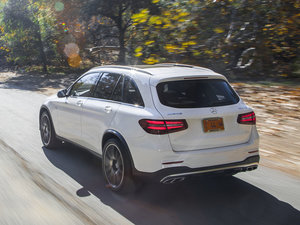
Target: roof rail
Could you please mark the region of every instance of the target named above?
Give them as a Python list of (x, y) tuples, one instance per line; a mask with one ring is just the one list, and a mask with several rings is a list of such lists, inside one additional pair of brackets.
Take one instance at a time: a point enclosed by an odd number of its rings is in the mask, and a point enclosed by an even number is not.
[(166, 66), (167, 67), (171, 66), (186, 67), (192, 68), (196, 66), (185, 64), (171, 63), (161, 63), (159, 64), (154, 64), (157, 66)]
[(200, 69), (209, 71), (213, 71), (207, 68), (196, 66), (186, 64), (170, 63), (159, 63), (161, 64), (145, 65), (130, 65), (126, 66), (120, 65), (108, 65), (96, 67), (93, 69), (104, 68), (116, 68), (129, 70), (133, 70), (144, 73), (149, 75), (153, 75), (151, 73), (145, 70), (146, 69), (164, 67), (182, 67)]
[(173, 63), (162, 63), (160, 64), (154, 64), (157, 66), (174, 66), (181, 67), (196, 68), (206, 70), (212, 71), (213, 70), (204, 67), (196, 66), (187, 64)]
[(107, 68), (115, 68), (119, 69), (134, 70), (140, 72), (145, 73), (149, 75), (153, 75), (151, 73), (146, 71), (133, 66), (129, 66), (115, 65), (107, 65), (103, 66), (99, 66), (92, 69)]

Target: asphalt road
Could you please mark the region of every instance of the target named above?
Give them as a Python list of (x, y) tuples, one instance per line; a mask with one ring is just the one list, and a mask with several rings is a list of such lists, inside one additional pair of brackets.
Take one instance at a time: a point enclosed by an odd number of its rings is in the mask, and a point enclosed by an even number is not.
[(100, 159), (81, 149), (68, 144), (56, 150), (50, 150), (43, 147), (40, 139), (38, 127), (38, 119), (39, 107), (47, 96), (34, 92), (0, 86), (0, 224), (146, 224), (193, 224), (216, 225), (224, 224), (233, 225), (249, 224), (253, 225), (268, 224), (273, 225), (277, 224), (288, 225), (299, 224), (300, 218), (300, 180), (282, 172), (261, 166), (255, 171), (239, 174), (231, 178), (222, 179), (210, 178), (202, 178), (190, 180), (172, 185), (148, 184), (136, 193), (124, 196), (113, 193), (106, 189), (102, 175)]

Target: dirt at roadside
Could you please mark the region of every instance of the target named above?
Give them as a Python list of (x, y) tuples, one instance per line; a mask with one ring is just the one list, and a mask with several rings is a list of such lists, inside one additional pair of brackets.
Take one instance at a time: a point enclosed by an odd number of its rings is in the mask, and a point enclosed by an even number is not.
[(300, 177), (300, 95), (300, 87), (298, 86), (291, 87), (285, 86), (269, 86), (239, 83), (234, 83), (233, 85), (244, 101), (255, 110), (257, 118), (257, 126), (260, 136), (260, 147), (261, 163), (266, 166), (278, 169)]
[[(300, 177), (300, 90), (300, 86), (288, 86), (286, 85), (268, 86), (257, 84), (237, 83), (233, 83), (234, 87), (245, 102), (254, 109), (257, 116), (257, 125), (260, 136), (260, 147), (261, 163), (266, 166), (282, 170), (298, 177)], [(66, 87), (77, 78), (80, 74), (58, 75), (17, 74), (12, 72), (0, 72), (0, 87), (5, 88), (18, 89), (41, 92), (46, 95), (55, 94), (58, 90)]]

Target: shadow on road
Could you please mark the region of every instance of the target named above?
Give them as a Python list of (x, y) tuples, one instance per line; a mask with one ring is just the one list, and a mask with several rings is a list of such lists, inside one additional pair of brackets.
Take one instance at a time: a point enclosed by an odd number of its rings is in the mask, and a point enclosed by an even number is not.
[(236, 225), (246, 224), (253, 225), (269, 224), (273, 225), (278, 224), (297, 224), (300, 220), (300, 213), (290, 205), (277, 199), (266, 192), (244, 181), (234, 177), (226, 179), (207, 178), (203, 177), (196, 180), (188, 180), (184, 182), (171, 185), (151, 184), (145, 185), (141, 191), (131, 195), (123, 196), (113, 193), (106, 188), (102, 174), (101, 167), (101, 160), (90, 153), (84, 150), (71, 145), (67, 145), (62, 148), (55, 150), (50, 150), (43, 148), (45, 154), (52, 164), (63, 171), (83, 186), (76, 193), (80, 198), (91, 194), (95, 196), (103, 203), (111, 207), (129, 220), (135, 224), (192, 224), (217, 225), (221, 224)]
[(47, 90), (48, 89), (52, 89), (65, 88), (72, 84), (76, 79), (80, 75), (78, 74), (70, 74), (66, 75), (54, 74), (42, 74), (30, 73), (16, 74), (12, 72), (13, 73), (7, 73), (2, 76), (9, 76), (5, 78), (7, 79), (1, 78), (5, 80), (3, 82), (0, 78), (0, 84), (2, 88), (23, 90), (43, 92)]

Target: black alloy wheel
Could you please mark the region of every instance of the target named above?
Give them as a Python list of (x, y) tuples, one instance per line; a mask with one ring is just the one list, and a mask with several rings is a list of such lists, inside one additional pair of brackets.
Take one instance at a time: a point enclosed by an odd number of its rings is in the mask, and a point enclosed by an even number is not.
[(55, 132), (53, 127), (52, 122), (49, 115), (47, 111), (43, 111), (40, 118), (40, 132), (41, 138), (43, 143), (46, 148), (56, 148), (59, 142), (57, 138), (56, 137)]
[(108, 140), (105, 144), (103, 149), (102, 162), (103, 173), (108, 187), (109, 188), (114, 191), (124, 193), (131, 192), (135, 185), (133, 179), (131, 170), (131, 166), (129, 158), (125, 150), (123, 145), (116, 139), (113, 138)]

